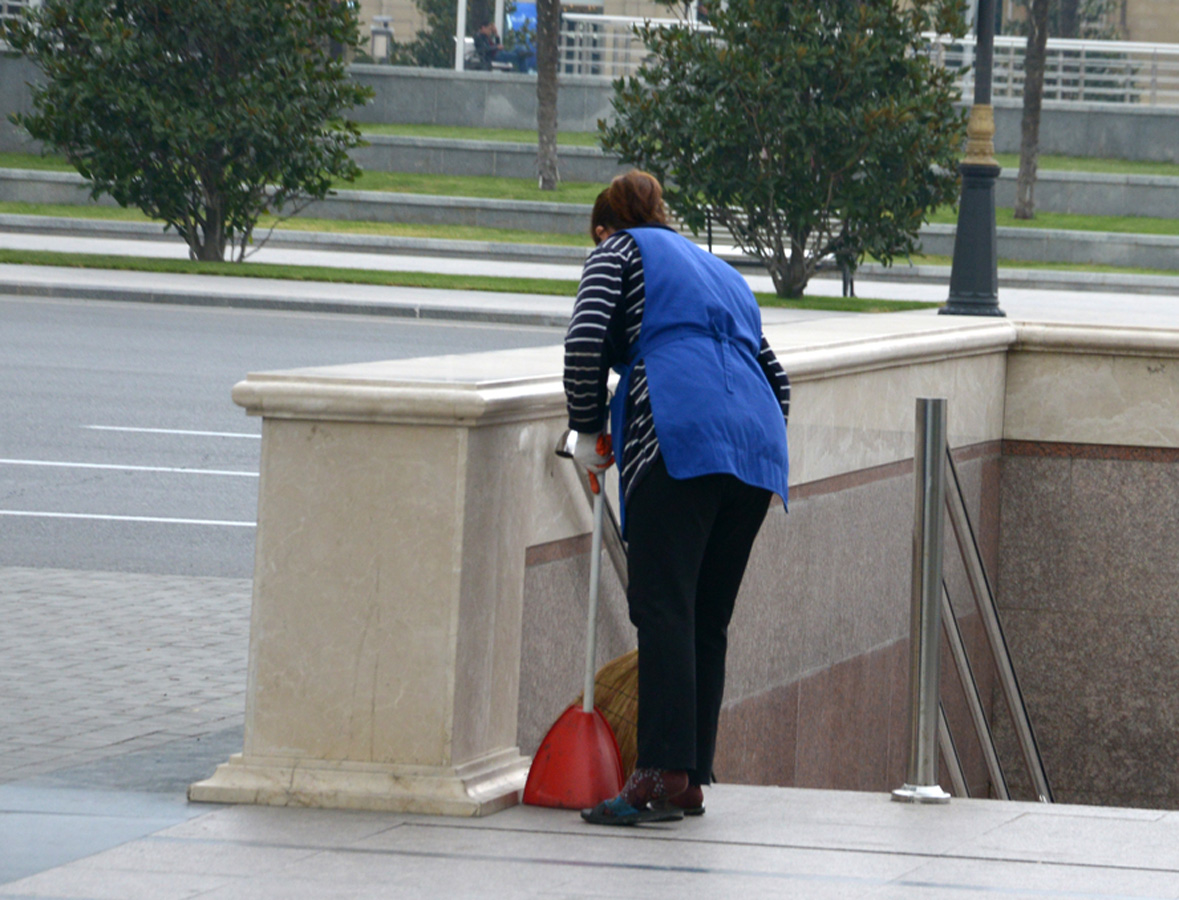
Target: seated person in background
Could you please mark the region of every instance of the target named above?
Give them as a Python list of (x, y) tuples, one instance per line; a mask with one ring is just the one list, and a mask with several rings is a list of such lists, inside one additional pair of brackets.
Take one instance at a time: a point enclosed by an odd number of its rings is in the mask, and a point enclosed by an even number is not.
[(493, 22), (487, 21), (480, 26), (474, 37), (475, 53), (483, 69), (490, 69), (492, 62), (508, 63), (514, 66), (516, 70), (522, 72), (526, 71), (525, 64), (530, 52), (526, 47), (518, 46), (508, 50), (502, 44), (495, 26)]

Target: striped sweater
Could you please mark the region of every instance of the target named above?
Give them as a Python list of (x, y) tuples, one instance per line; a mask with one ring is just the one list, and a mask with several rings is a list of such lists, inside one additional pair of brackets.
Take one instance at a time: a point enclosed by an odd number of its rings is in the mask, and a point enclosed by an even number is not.
[[(565, 342), (565, 386), (569, 428), (582, 433), (597, 433), (605, 429), (608, 416), (607, 380), (612, 364), (624, 364), (641, 330), (645, 295), (642, 261), (638, 246), (630, 234), (618, 233), (605, 240), (587, 257)], [(620, 477), (624, 501), (659, 455), (659, 445), (652, 416), (644, 364), (639, 360), (632, 373), (625, 420), (627, 424)], [(763, 334), (758, 361), (780, 403), (784, 420), (789, 415), (790, 381)]]

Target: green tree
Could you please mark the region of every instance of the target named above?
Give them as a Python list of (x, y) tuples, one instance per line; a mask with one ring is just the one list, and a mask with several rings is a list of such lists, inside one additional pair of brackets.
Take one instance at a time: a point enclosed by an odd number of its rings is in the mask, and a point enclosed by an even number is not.
[(778, 0), (730, 0), (726, 9), (709, 12), (714, 33), (682, 27), (638, 29), (653, 56), (635, 76), (615, 81), (614, 121), (600, 124), (603, 147), (663, 179), (670, 208), (697, 234), (711, 220), (725, 226), (742, 249), (764, 263), (780, 296), (799, 297), (823, 260), (831, 257), (852, 269), (869, 253), (886, 263), (915, 249), (918, 231), (930, 210), (957, 201), (957, 164), (965, 131), (965, 114), (954, 110), (954, 73), (941, 68), (923, 52), (922, 31), (936, 31), (960, 37), (965, 29), (961, 7), (952, 0), (913, 0), (902, 9), (892, 0), (818, 0), (787, 4)]
[(349, 80), (341, 57), (358, 46), (359, 28), (352, 4), (324, 0), (46, 0), (6, 32), (9, 43), (29, 56), (45, 76), (44, 85), (32, 86), (32, 112), (12, 116), (30, 135), (62, 153), (90, 181), (92, 197), (108, 194), (123, 206), (135, 206), (174, 229), (187, 241), (192, 259), (222, 260), (229, 245), (242, 260), (260, 215), (270, 211), (289, 214), (328, 194), (335, 179), (353, 180), (359, 171), (347, 152), (361, 141), (357, 127), (341, 117), (343, 111), (366, 101), (372, 92)]

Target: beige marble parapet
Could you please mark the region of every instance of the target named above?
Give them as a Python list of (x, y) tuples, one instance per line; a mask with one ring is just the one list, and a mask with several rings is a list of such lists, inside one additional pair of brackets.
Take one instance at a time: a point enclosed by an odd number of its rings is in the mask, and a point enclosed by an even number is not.
[(1153, 329), (1070, 326), (1021, 325), (1019, 339), (1008, 358), (1004, 438), (1016, 440), (1151, 447), (1179, 447), (1179, 332)]
[[(528, 549), (588, 533), (589, 513), (572, 466), (552, 453), (565, 421), (560, 347), (251, 374), (233, 389), (234, 401), (264, 419), (244, 750), (190, 790), (193, 800), (306, 805), (478, 815), (515, 803), (528, 766), (518, 741), (525, 560)], [(1011, 439), (1085, 441), (1155, 443), (1179, 437), (1179, 338), (1151, 332), (1106, 332), (909, 314), (831, 319), (766, 328), (795, 386), (790, 431), (793, 485), (808, 484), (906, 461), (912, 457), (915, 397), (948, 397), (950, 442), (958, 448)], [(795, 648), (798, 621), (825, 623), (829, 611), (806, 608), (808, 593), (793, 595), (791, 612), (772, 598), (782, 554), (763, 552), (766, 571), (751, 571), (749, 582), (768, 591), (756, 636), (777, 636), (773, 647), (733, 660), (733, 689), (748, 697), (816, 670), (903, 637), (907, 592), (890, 592), (866, 620)], [(766, 541), (788, 538), (770, 528)]]
[(791, 454), (791, 484), (804, 484), (912, 458), (915, 398), (926, 396), (947, 397), (949, 440), (956, 447), (1000, 439), (1003, 427), (1006, 352), (1017, 336), (1015, 325), (1005, 321), (959, 321), (928, 315), (905, 314), (890, 316), (837, 319), (767, 329), (767, 336), (791, 376), (793, 395), (789, 434)]
[(235, 400), (264, 419), (244, 752), (190, 791), (193, 800), (358, 807), (452, 814), (485, 814), (515, 802), (528, 768), (516, 745), (522, 592), (525, 550), (534, 540), (532, 522), (555, 523), (567, 533), (585, 529), (576, 516), (564, 513), (576, 500), (568, 464), (558, 470), (553, 452), (564, 416), (563, 394), (551, 374), (561, 361), (550, 349), (252, 375), (234, 389)]
[(349, 809), (461, 816), (488, 815), (516, 804), (528, 761), (508, 751), (456, 767), (425, 767), (369, 764), (298, 757), (250, 757), (237, 753), (208, 781), (193, 785), (189, 791), (192, 801)]

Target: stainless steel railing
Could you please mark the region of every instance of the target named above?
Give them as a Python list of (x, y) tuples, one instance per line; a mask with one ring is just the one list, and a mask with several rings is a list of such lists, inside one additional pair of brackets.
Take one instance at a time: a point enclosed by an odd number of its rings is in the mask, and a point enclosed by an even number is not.
[[(1052, 803), (1053, 797), (1044, 767), (1042, 757), (1030, 720), (999, 617), (994, 592), (986, 572), (977, 538), (969, 517), (957, 469), (947, 444), (944, 451), (950, 479), (946, 500), (950, 521), (966, 571), (969, 583), (997, 671), (999, 685), (1008, 709), (1027, 770), (1039, 800)], [(981, 730), (977, 736), (985, 752), (994, 753), (994, 743), (989, 730)], [(972, 675), (959, 671), (963, 684), (976, 685)], [(1006, 784), (1003, 780), (1002, 789), (1006, 793)]]
[(1010, 792), (976, 680), (942, 574), (944, 543), (943, 511), (947, 511), (1014, 731), (1035, 793), (1042, 802), (1052, 802), (1053, 796), (998, 615), (995, 598), (965, 503), (961, 481), (946, 439), (946, 400), (922, 398), (917, 401), (917, 435), (915, 445), (916, 510), (914, 536), (910, 680), (910, 752), (905, 785), (893, 792), (894, 799), (921, 802), (946, 802), (950, 797), (939, 785), (937, 775), (938, 753), (946, 763), (949, 777), (957, 796), (970, 795), (953, 736), (939, 698), (941, 633), (945, 633), (952, 660), (965, 693), (966, 705), (995, 796), (1010, 800)]
[[(914, 457), (916, 492), (913, 542), (910, 647), (910, 699), (909, 750), (906, 783), (892, 793), (895, 800), (939, 804), (951, 798), (937, 783), (939, 725), (944, 718), (939, 702), (940, 668), (940, 636), (945, 478), (942, 450), (946, 443), (946, 400), (942, 398), (920, 398), (917, 402), (916, 444)], [(948, 737), (949, 730), (943, 723), (940, 733)], [(949, 756), (956, 762), (956, 753)]]

